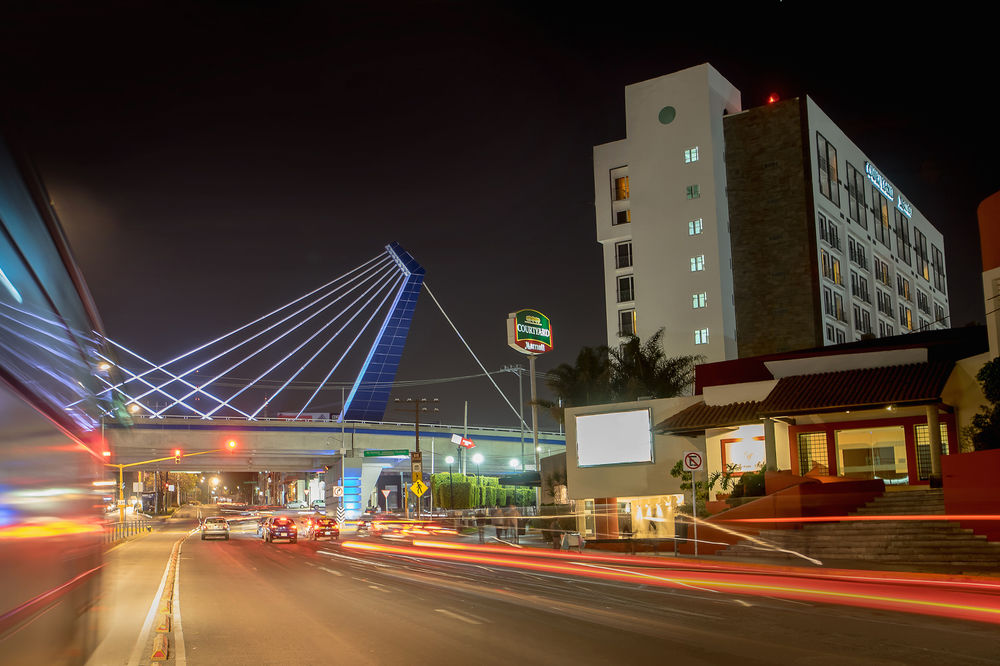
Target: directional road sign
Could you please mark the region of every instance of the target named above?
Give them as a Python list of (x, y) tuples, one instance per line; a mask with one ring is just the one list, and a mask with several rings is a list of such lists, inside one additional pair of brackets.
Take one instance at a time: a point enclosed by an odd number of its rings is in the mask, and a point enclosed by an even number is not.
[(465, 438), (457, 434), (453, 434), (451, 438), (452, 443), (456, 444), (464, 448), (469, 449), (474, 448), (476, 445), (472, 440)]
[(343, 497), (344, 491), (344, 486), (331, 486), (331, 495), (334, 497)]
[(422, 496), (426, 492), (428, 488), (423, 481), (418, 479), (410, 486), (410, 490), (418, 497)]
[(362, 453), (364, 457), (390, 457), (405, 456), (409, 455), (410, 451), (405, 449), (396, 449), (394, 450), (366, 450)]

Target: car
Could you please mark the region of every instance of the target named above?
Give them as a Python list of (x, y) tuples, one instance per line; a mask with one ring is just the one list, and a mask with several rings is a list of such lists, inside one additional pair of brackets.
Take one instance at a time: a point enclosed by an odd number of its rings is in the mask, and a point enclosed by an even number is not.
[(317, 499), (312, 501), (310, 508), (317, 510), (325, 510), (326, 506), (325, 500), (321, 499)]
[(294, 501), (286, 504), (286, 509), (303, 509), (308, 508), (308, 505), (303, 501)]
[(201, 527), (201, 539), (205, 540), (209, 537), (222, 537), (228, 541), (230, 538), (230, 529), (227, 519), (220, 517), (209, 517), (204, 520)]
[(266, 542), (272, 542), (279, 539), (286, 539), (291, 543), (297, 542), (297, 526), (294, 520), (287, 516), (271, 516), (266, 519), (261, 526), (261, 533), (262, 539)]
[(308, 518), (304, 521), (306, 538), (313, 540), (317, 540), (325, 538), (332, 540), (339, 539), (340, 531), (338, 524), (334, 519), (321, 515)]

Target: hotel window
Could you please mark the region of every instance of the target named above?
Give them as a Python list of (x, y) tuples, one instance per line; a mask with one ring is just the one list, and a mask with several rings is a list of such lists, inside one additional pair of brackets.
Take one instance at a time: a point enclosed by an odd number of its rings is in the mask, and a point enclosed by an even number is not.
[(901, 304), (899, 307), (899, 317), (901, 328), (913, 331), (912, 311), (908, 308)]
[(897, 254), (907, 265), (911, 265), (911, 249), (909, 237), (909, 219), (898, 210), (894, 208)]
[(867, 279), (861, 276), (855, 272), (851, 270), (851, 290), (852, 296), (869, 303), (871, 303), (869, 293)]
[(630, 210), (626, 209), (627, 210), (620, 210), (615, 212), (614, 223), (616, 225), (630, 223), (631, 221)]
[(627, 310), (622, 310), (618, 312), (619, 320), (619, 336), (624, 337), (636, 335), (636, 316), (634, 308)]
[(697, 146), (692, 148), (684, 150), (684, 163), (690, 163), (695, 162), (699, 160), (699, 149)]
[(705, 270), (705, 255), (699, 255), (691, 258), (690, 261), (691, 271), (694, 272), (701, 271)]
[(705, 308), (707, 301), (707, 293), (703, 292), (702, 293), (692, 294), (692, 306), (694, 309)]
[(866, 249), (862, 243), (849, 236), (848, 244), (849, 252), (849, 257), (851, 261), (863, 269), (867, 269), (867, 260)]
[(818, 214), (820, 238), (828, 243), (832, 247), (838, 250), (842, 249), (841, 248), (838, 225), (832, 220), (827, 218), (822, 214)]
[(834, 203), (839, 206), (840, 200), (837, 167), (837, 158), (836, 149), (822, 135), (817, 132), (817, 149), (819, 176), (819, 186), (820, 192)]
[(891, 250), (891, 236), (889, 212), (889, 202), (876, 187), (872, 189), (873, 199), (873, 204), (875, 216), (875, 235), (877, 240), (887, 248)]
[(846, 321), (843, 298), (839, 293), (835, 292), (828, 288), (823, 287), (824, 299), (824, 310), (826, 314), (840, 321)]
[(690, 185), (686, 187), (686, 198), (690, 200), (700, 198), (700, 185)]
[(688, 227), (689, 235), (699, 235), (703, 233), (703, 218), (698, 218), (698, 219), (690, 221)]
[(893, 336), (894, 332), (892, 326), (883, 321), (879, 321), (879, 337), (889, 337)]
[(944, 307), (937, 303), (934, 303), (934, 312), (935, 322), (943, 327), (947, 327), (947, 318)]
[(814, 433), (799, 433), (798, 438), (798, 449), (799, 475), (805, 475), (810, 473), (825, 476), (830, 475), (826, 432), (816, 432)]
[(866, 310), (857, 305), (853, 305), (854, 324), (855, 330), (863, 334), (871, 333), (871, 326), (870, 313)]
[(835, 329), (836, 343), (841, 344), (846, 343), (846, 337), (843, 331), (839, 329)]
[(821, 250), (821, 259), (823, 275), (837, 284), (843, 284), (842, 279), (839, 260), (826, 252), (825, 250)]
[(826, 325), (825, 328), (826, 335), (826, 339), (831, 343), (835, 341), (834, 332), (834, 327), (830, 325)]
[(930, 314), (930, 302), (928, 296), (923, 292), (918, 289), (916, 292), (917, 296), (917, 309), (927, 314)]
[(874, 260), (875, 275), (877, 280), (886, 286), (891, 288), (892, 285), (891, 280), (891, 275), (888, 263), (876, 258)]
[(708, 344), (709, 340), (709, 328), (702, 328), (694, 331), (695, 345)]
[(613, 197), (615, 201), (625, 200), (629, 199), (629, 180), (628, 176), (618, 177), (613, 179)]
[(617, 277), (617, 298), (618, 302), (625, 302), (634, 300), (635, 295), (634, 288), (634, 277), (631, 275)]
[(847, 185), (849, 201), (849, 212), (850, 218), (867, 230), (867, 224), (865, 193), (865, 180), (861, 172), (856, 169), (849, 163), (847, 163)]
[(892, 299), (890, 295), (877, 289), (876, 291), (877, 295), (877, 307), (879, 311), (889, 317), (893, 317), (893, 308)]
[[(918, 479), (925, 480), (929, 478), (931, 470), (931, 460), (929, 434), (929, 429), (927, 425), (914, 425), (917, 460)], [(947, 456), (950, 452), (947, 429), (947, 424), (939, 422), (941, 447), (941, 453)]]
[(615, 254), (616, 268), (627, 268), (633, 266), (632, 253), (632, 245), (631, 241), (627, 241), (623, 242), (615, 243)]
[(926, 236), (917, 229), (913, 228), (914, 240), (914, 244), (917, 260), (917, 271), (925, 280), (930, 281), (930, 276)]
[(833, 299), (836, 318), (841, 321), (846, 322), (847, 320), (844, 305), (843, 297), (839, 293), (835, 292), (833, 294)]
[(897, 292), (900, 297), (908, 301), (912, 300), (910, 289), (910, 284), (908, 280), (898, 275), (897, 276)]
[(946, 292), (945, 271), (944, 257), (940, 249), (932, 245), (933, 260), (932, 263), (932, 270), (934, 278), (933, 283), (935, 288)]

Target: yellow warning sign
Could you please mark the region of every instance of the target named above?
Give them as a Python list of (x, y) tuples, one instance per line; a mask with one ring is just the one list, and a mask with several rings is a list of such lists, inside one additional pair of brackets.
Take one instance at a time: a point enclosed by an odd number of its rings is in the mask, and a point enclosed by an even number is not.
[(418, 497), (422, 496), (428, 489), (427, 485), (421, 480), (417, 479), (410, 487), (410, 490)]

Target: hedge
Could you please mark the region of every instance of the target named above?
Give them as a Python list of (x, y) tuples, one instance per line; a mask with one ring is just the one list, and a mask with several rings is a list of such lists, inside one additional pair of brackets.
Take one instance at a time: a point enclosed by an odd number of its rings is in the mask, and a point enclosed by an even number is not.
[[(532, 488), (501, 486), (498, 477), (491, 477), (470, 475), (441, 473), (431, 475), (431, 491), (436, 506), (445, 509), (465, 509), (483, 507), (504, 506), (512, 502), (518, 506), (534, 506), (535, 494)], [(454, 492), (454, 506), (452, 506), (452, 492)]]

